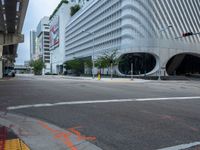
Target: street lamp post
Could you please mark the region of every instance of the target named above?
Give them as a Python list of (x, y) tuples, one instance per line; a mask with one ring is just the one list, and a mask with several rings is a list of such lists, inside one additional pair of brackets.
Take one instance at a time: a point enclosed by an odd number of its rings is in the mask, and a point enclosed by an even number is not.
[(111, 62), (111, 81), (113, 78), (113, 62)]
[(133, 80), (133, 63), (131, 61), (131, 80)]
[(50, 56), (51, 60), (50, 58), (51, 64), (50, 63), (51, 67), (50, 65), (51, 68), (51, 75), (53, 72), (53, 61), (52, 63), (53, 58), (52, 60), (53, 53), (54, 52), (50, 51)]
[(93, 45), (92, 58), (92, 78), (95, 79), (95, 75), (94, 71), (95, 67), (94, 57), (95, 53), (94, 55), (95, 47), (95, 39), (94, 32), (90, 32), (85, 30), (81, 31), (89, 34), (93, 36)]
[[(159, 73), (158, 77), (159, 75), (158, 80), (161, 80), (161, 61), (160, 48), (161, 44), (160, 46), (160, 41), (159, 44)], [(168, 26), (159, 30), (160, 34), (160, 38), (162, 38), (162, 36), (161, 36), (163, 31), (164, 33), (167, 29), (168, 30), (173, 27), (172, 25), (168, 25)]]

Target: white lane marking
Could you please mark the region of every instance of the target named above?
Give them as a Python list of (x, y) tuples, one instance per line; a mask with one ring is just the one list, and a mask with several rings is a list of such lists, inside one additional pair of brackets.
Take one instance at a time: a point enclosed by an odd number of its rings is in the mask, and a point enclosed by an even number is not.
[(115, 99), (117, 100), (102, 100), (86, 101), (80, 101), (64, 102), (54, 103), (50, 104), (52, 103), (39, 104), (27, 105), (23, 105), (15, 106), (7, 107), (8, 110), (14, 110), (27, 108), (36, 107), (49, 107), (53, 106), (66, 105), (74, 105), (87, 104), (102, 103), (113, 103), (122, 102), (126, 102), (137, 101), (133, 99), (117, 99), (119, 100)]
[(194, 99), (199, 99), (200, 97), (198, 96), (196, 97), (175, 97), (161, 98), (148, 98), (140, 99), (136, 99), (136, 101), (155, 101), (168, 100), (184, 100), (191, 99), (189, 100)]
[(193, 143), (188, 144), (176, 145), (178, 146), (171, 147), (160, 149), (158, 150), (181, 150), (193, 147), (193, 146), (197, 146), (200, 145), (200, 142), (195, 142)]
[(189, 100), (196, 99), (200, 99), (200, 96), (196, 96), (198, 97), (176, 97), (160, 98), (152, 98), (136, 99), (122, 99), (106, 100), (101, 100), (85, 101), (77, 101), (65, 102), (51, 103), (37, 104), (27, 105), (11, 106), (6, 108), (9, 110), (14, 110), (21, 109), (30, 108), (37, 107), (35, 108), (42, 107), (48, 107), (64, 105), (76, 105), (87, 104), (104, 103), (121, 103), (126, 102), (143, 101), (154, 101), (171, 100), (184, 100), (188, 99)]

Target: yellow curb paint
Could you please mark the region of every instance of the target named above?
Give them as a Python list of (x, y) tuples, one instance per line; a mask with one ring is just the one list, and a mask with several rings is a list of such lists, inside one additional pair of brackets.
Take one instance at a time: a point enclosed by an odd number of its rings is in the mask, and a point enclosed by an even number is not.
[(5, 145), (5, 146), (4, 150), (30, 150), (30, 148), (25, 144), (24, 143), (22, 140), (18, 139), (13, 139), (11, 140), (6, 140)]

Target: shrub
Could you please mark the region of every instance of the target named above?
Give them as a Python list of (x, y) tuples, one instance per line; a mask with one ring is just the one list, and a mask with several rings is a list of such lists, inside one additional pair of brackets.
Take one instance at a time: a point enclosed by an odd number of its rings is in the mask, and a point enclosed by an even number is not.
[(80, 5), (77, 4), (75, 5), (70, 8), (71, 10), (70, 16), (71, 15), (72, 16), (77, 13), (80, 9)]

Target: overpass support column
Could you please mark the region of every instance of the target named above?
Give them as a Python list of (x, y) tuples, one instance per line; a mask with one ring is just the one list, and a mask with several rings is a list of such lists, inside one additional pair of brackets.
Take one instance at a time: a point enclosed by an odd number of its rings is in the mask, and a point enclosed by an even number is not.
[(0, 45), (0, 79), (4, 78), (3, 77), (3, 60), (2, 55), (3, 57), (3, 45)]

